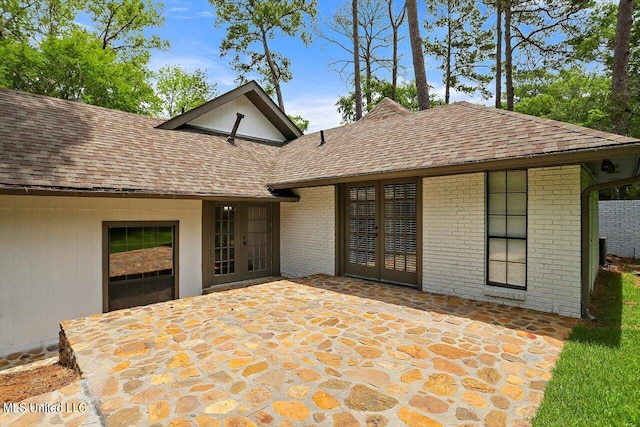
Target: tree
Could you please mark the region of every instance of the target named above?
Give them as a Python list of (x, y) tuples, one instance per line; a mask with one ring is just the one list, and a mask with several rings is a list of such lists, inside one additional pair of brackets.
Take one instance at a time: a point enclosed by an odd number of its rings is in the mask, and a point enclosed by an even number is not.
[(125, 61), (120, 61), (115, 51), (102, 49), (101, 40), (93, 34), (80, 29), (74, 29), (63, 37), (48, 36), (37, 49), (24, 43), (6, 41), (0, 44), (0, 57), (2, 61), (3, 76), (0, 81), (10, 88), (71, 100), (80, 100), (87, 103), (114, 109), (142, 114), (154, 114), (157, 110), (157, 101), (149, 81), (150, 76), (147, 70)]
[[(381, 69), (393, 69), (392, 60), (386, 57), (388, 48), (392, 43), (393, 34), (389, 32), (393, 24), (388, 20), (389, 6), (387, 2), (392, 3), (392, 0), (359, 0), (355, 3), (343, 4), (330, 19), (325, 22), (325, 29), (316, 31), (319, 37), (341, 48), (350, 55), (347, 59), (335, 59), (328, 64), (344, 77), (355, 79), (355, 57), (354, 46), (358, 49), (359, 68), (363, 68), (364, 84), (371, 80)], [(354, 14), (353, 9), (354, 5), (357, 9), (357, 20), (353, 19)], [(357, 31), (357, 37), (354, 39), (354, 31)], [(357, 22), (357, 29), (353, 26)], [(357, 47), (354, 43), (357, 38)], [(368, 98), (365, 102), (371, 102)]]
[(162, 113), (166, 118), (172, 118), (183, 112), (194, 108), (212, 99), (216, 94), (216, 84), (208, 84), (206, 72), (198, 69), (190, 73), (179, 66), (163, 66), (158, 72), (156, 87), (156, 94), (160, 101)]
[(361, 99), (362, 101), (361, 86), (359, 46), (358, 26), (358, 0), (352, 0), (352, 28), (353, 50), (354, 76), (354, 91), (355, 113), (355, 119), (356, 121), (362, 118), (362, 106)]
[(627, 104), (629, 100), (629, 86), (628, 79), (631, 33), (633, 25), (634, 0), (620, 0), (618, 9), (613, 54), (612, 83), (612, 119), (614, 132), (624, 134), (626, 129)]
[[(491, 75), (479, 71), (489, 57), (494, 47), (492, 31), (482, 29), (485, 19), (480, 12), (475, 1), (469, 0), (428, 0), (427, 5), (428, 14), (432, 20), (426, 19), (425, 24), (425, 29), (434, 36), (425, 38), (424, 44), (426, 52), (433, 55), (442, 62), (439, 68), (444, 71), (443, 82), (445, 86), (445, 103), (449, 104), (451, 88), (469, 94), (479, 91), (486, 99), (490, 96), (487, 86), (491, 80)], [(472, 87), (468, 82), (476, 83)], [(436, 36), (443, 33), (442, 37)]]
[(633, 18), (630, 34), (628, 51), (629, 51), (626, 76), (626, 99), (622, 102), (614, 97), (613, 93), (614, 46), (616, 38), (618, 15), (618, 6), (610, 3), (602, 4), (595, 8), (588, 21), (581, 32), (569, 41), (574, 49), (576, 63), (597, 64), (600, 72), (609, 79), (611, 92), (608, 98), (609, 118), (609, 126), (605, 130), (636, 137), (640, 137), (640, 4), (636, 1), (632, 12)]
[[(263, 76), (265, 82), (275, 91), (280, 109), (284, 112), (285, 108), (281, 88), (281, 83), (291, 80), (290, 60), (270, 48), (270, 41), (277, 37), (286, 36), (299, 38), (306, 45), (310, 40), (310, 34), (304, 30), (304, 17), (315, 18), (316, 12), (317, 0), (210, 0), (211, 4), (215, 7), (217, 16), (216, 26), (227, 25), (227, 33), (221, 44), (221, 57), (232, 51), (236, 52), (232, 62), (233, 68), (240, 73), (240, 80), (244, 82), (244, 76), (251, 71), (256, 71)], [(243, 60), (248, 57), (247, 63)]]
[(289, 115), (288, 114), (288, 118), (297, 126), (300, 131), (304, 132), (309, 129), (310, 121), (305, 119), (300, 115), (295, 116)]
[(88, 9), (92, 19), (96, 26), (96, 30), (101, 40), (103, 49), (111, 48), (118, 51), (129, 59), (142, 56), (147, 57), (150, 49), (164, 49), (168, 47), (168, 42), (156, 35), (146, 36), (145, 31), (152, 27), (158, 27), (164, 25), (163, 4), (155, 3), (151, 0), (89, 0)]
[(404, 4), (399, 13), (395, 16), (393, 9), (393, 0), (386, 0), (389, 20), (392, 31), (392, 78), (391, 82), (392, 86), (392, 92), (390, 98), (396, 101), (397, 97), (397, 82), (399, 67), (399, 63), (398, 44), (400, 40), (399, 33), (399, 29), (404, 21), (406, 14), (406, 7)]
[(502, 25), (502, 4), (501, 0), (497, 0), (496, 5), (496, 23), (495, 30), (496, 30), (495, 57), (495, 108), (501, 108), (502, 103), (501, 99), (502, 91)]
[(54, 36), (62, 34), (75, 26), (74, 19), (85, 6), (88, 0), (0, 0), (0, 39), (10, 39), (15, 41), (37, 43), (47, 36)]
[[(563, 66), (570, 54), (570, 44), (566, 41), (574, 36), (584, 24), (590, 10), (591, 0), (489, 0), (484, 3), (496, 9), (497, 21), (496, 35), (504, 45), (504, 68), (500, 56), (496, 54), (496, 97), (500, 96), (502, 71), (504, 69), (507, 103), (507, 109), (513, 110), (515, 103), (513, 81), (514, 72), (542, 68), (558, 69)], [(500, 105), (497, 98), (496, 106)], [(501, 20), (503, 27), (499, 27)]]
[[(396, 100), (399, 104), (412, 111), (419, 111), (417, 87), (414, 81), (408, 81), (400, 84), (395, 88)], [(369, 96), (373, 101), (366, 105), (366, 110), (371, 111), (380, 101), (386, 97), (390, 98), (394, 92), (394, 88), (392, 83), (386, 80), (381, 80), (375, 79), (365, 86), (370, 92)], [(342, 117), (342, 123), (347, 123), (355, 121), (355, 93), (352, 91), (345, 96), (341, 96), (336, 103), (337, 109)], [(445, 103), (435, 96), (431, 96), (431, 106), (443, 105)]]
[(587, 72), (582, 68), (572, 68), (562, 70), (556, 73), (545, 70), (540, 70), (518, 73), (515, 78), (515, 95), (518, 101), (515, 105), (515, 111), (596, 129), (606, 130), (608, 123), (608, 100), (610, 92), (610, 81), (608, 77), (591, 72)]
[(416, 0), (406, 0), (406, 4), (409, 27), (409, 33), (413, 62), (415, 78), (418, 96), (419, 109), (422, 110), (430, 108), (429, 93), (424, 62), (424, 57), (422, 49), (423, 42), (420, 33)]

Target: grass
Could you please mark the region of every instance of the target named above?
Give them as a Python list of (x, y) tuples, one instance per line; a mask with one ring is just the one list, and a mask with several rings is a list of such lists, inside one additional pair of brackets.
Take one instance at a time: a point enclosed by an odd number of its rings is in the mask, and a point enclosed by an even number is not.
[[(546, 388), (544, 399), (532, 423), (534, 427), (547, 426), (640, 426), (640, 280), (630, 271), (628, 262), (621, 273), (609, 271), (600, 273), (592, 298), (592, 313), (596, 318), (596, 322), (579, 324), (574, 328), (553, 372), (553, 376)], [(640, 266), (635, 265), (634, 270), (640, 270)], [(638, 264), (640, 260), (631, 260)]]

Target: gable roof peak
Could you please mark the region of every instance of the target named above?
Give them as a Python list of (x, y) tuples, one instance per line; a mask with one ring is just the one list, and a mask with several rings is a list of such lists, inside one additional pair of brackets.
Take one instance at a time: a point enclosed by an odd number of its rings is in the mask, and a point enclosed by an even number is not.
[(302, 136), (302, 132), (297, 127), (291, 120), (266, 93), (262, 88), (254, 79), (203, 104), (162, 123), (157, 127), (161, 129), (174, 130), (215, 109), (236, 99), (244, 96), (253, 104), (266, 119), (289, 141)]

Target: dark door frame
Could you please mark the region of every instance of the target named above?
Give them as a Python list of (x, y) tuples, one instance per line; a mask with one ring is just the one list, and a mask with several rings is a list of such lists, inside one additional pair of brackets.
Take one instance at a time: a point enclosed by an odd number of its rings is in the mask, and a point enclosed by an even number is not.
[[(347, 243), (348, 235), (348, 188), (354, 186), (368, 186), (373, 185), (376, 189), (376, 215), (378, 226), (376, 265), (380, 272), (370, 277), (365, 274), (348, 274), (356, 277), (417, 287), (418, 289), (422, 289), (422, 266), (423, 252), (422, 219), (423, 213), (422, 206), (422, 178), (418, 177), (365, 181), (354, 183), (345, 183), (336, 185), (336, 196), (335, 200), (336, 208), (336, 274), (340, 276), (347, 275), (347, 265), (348, 247)], [(407, 283), (401, 278), (389, 278), (388, 275), (382, 274), (384, 257), (384, 185), (391, 183), (406, 183), (415, 181), (416, 185), (416, 283)]]
[[(203, 289), (211, 286), (235, 281), (251, 279), (261, 277), (280, 276), (280, 203), (220, 201), (203, 201), (202, 214), (202, 283)], [(261, 272), (249, 272), (244, 268), (236, 269), (237, 273), (232, 275), (216, 276), (214, 272), (214, 233), (215, 229), (214, 208), (222, 206), (233, 206), (238, 208), (240, 230), (236, 230), (236, 260), (243, 263), (247, 260), (246, 253), (244, 249), (242, 231), (246, 231), (247, 222), (246, 213), (248, 207), (267, 207), (267, 225), (270, 236), (269, 248), (270, 254), (270, 262), (265, 271)]]

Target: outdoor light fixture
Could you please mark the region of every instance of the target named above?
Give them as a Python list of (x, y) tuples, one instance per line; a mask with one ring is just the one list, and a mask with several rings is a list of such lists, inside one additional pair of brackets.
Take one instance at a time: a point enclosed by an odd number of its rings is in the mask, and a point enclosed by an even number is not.
[(601, 164), (601, 171), (606, 173), (611, 174), (616, 172), (616, 167), (614, 163), (610, 160), (608, 159), (604, 159)]

